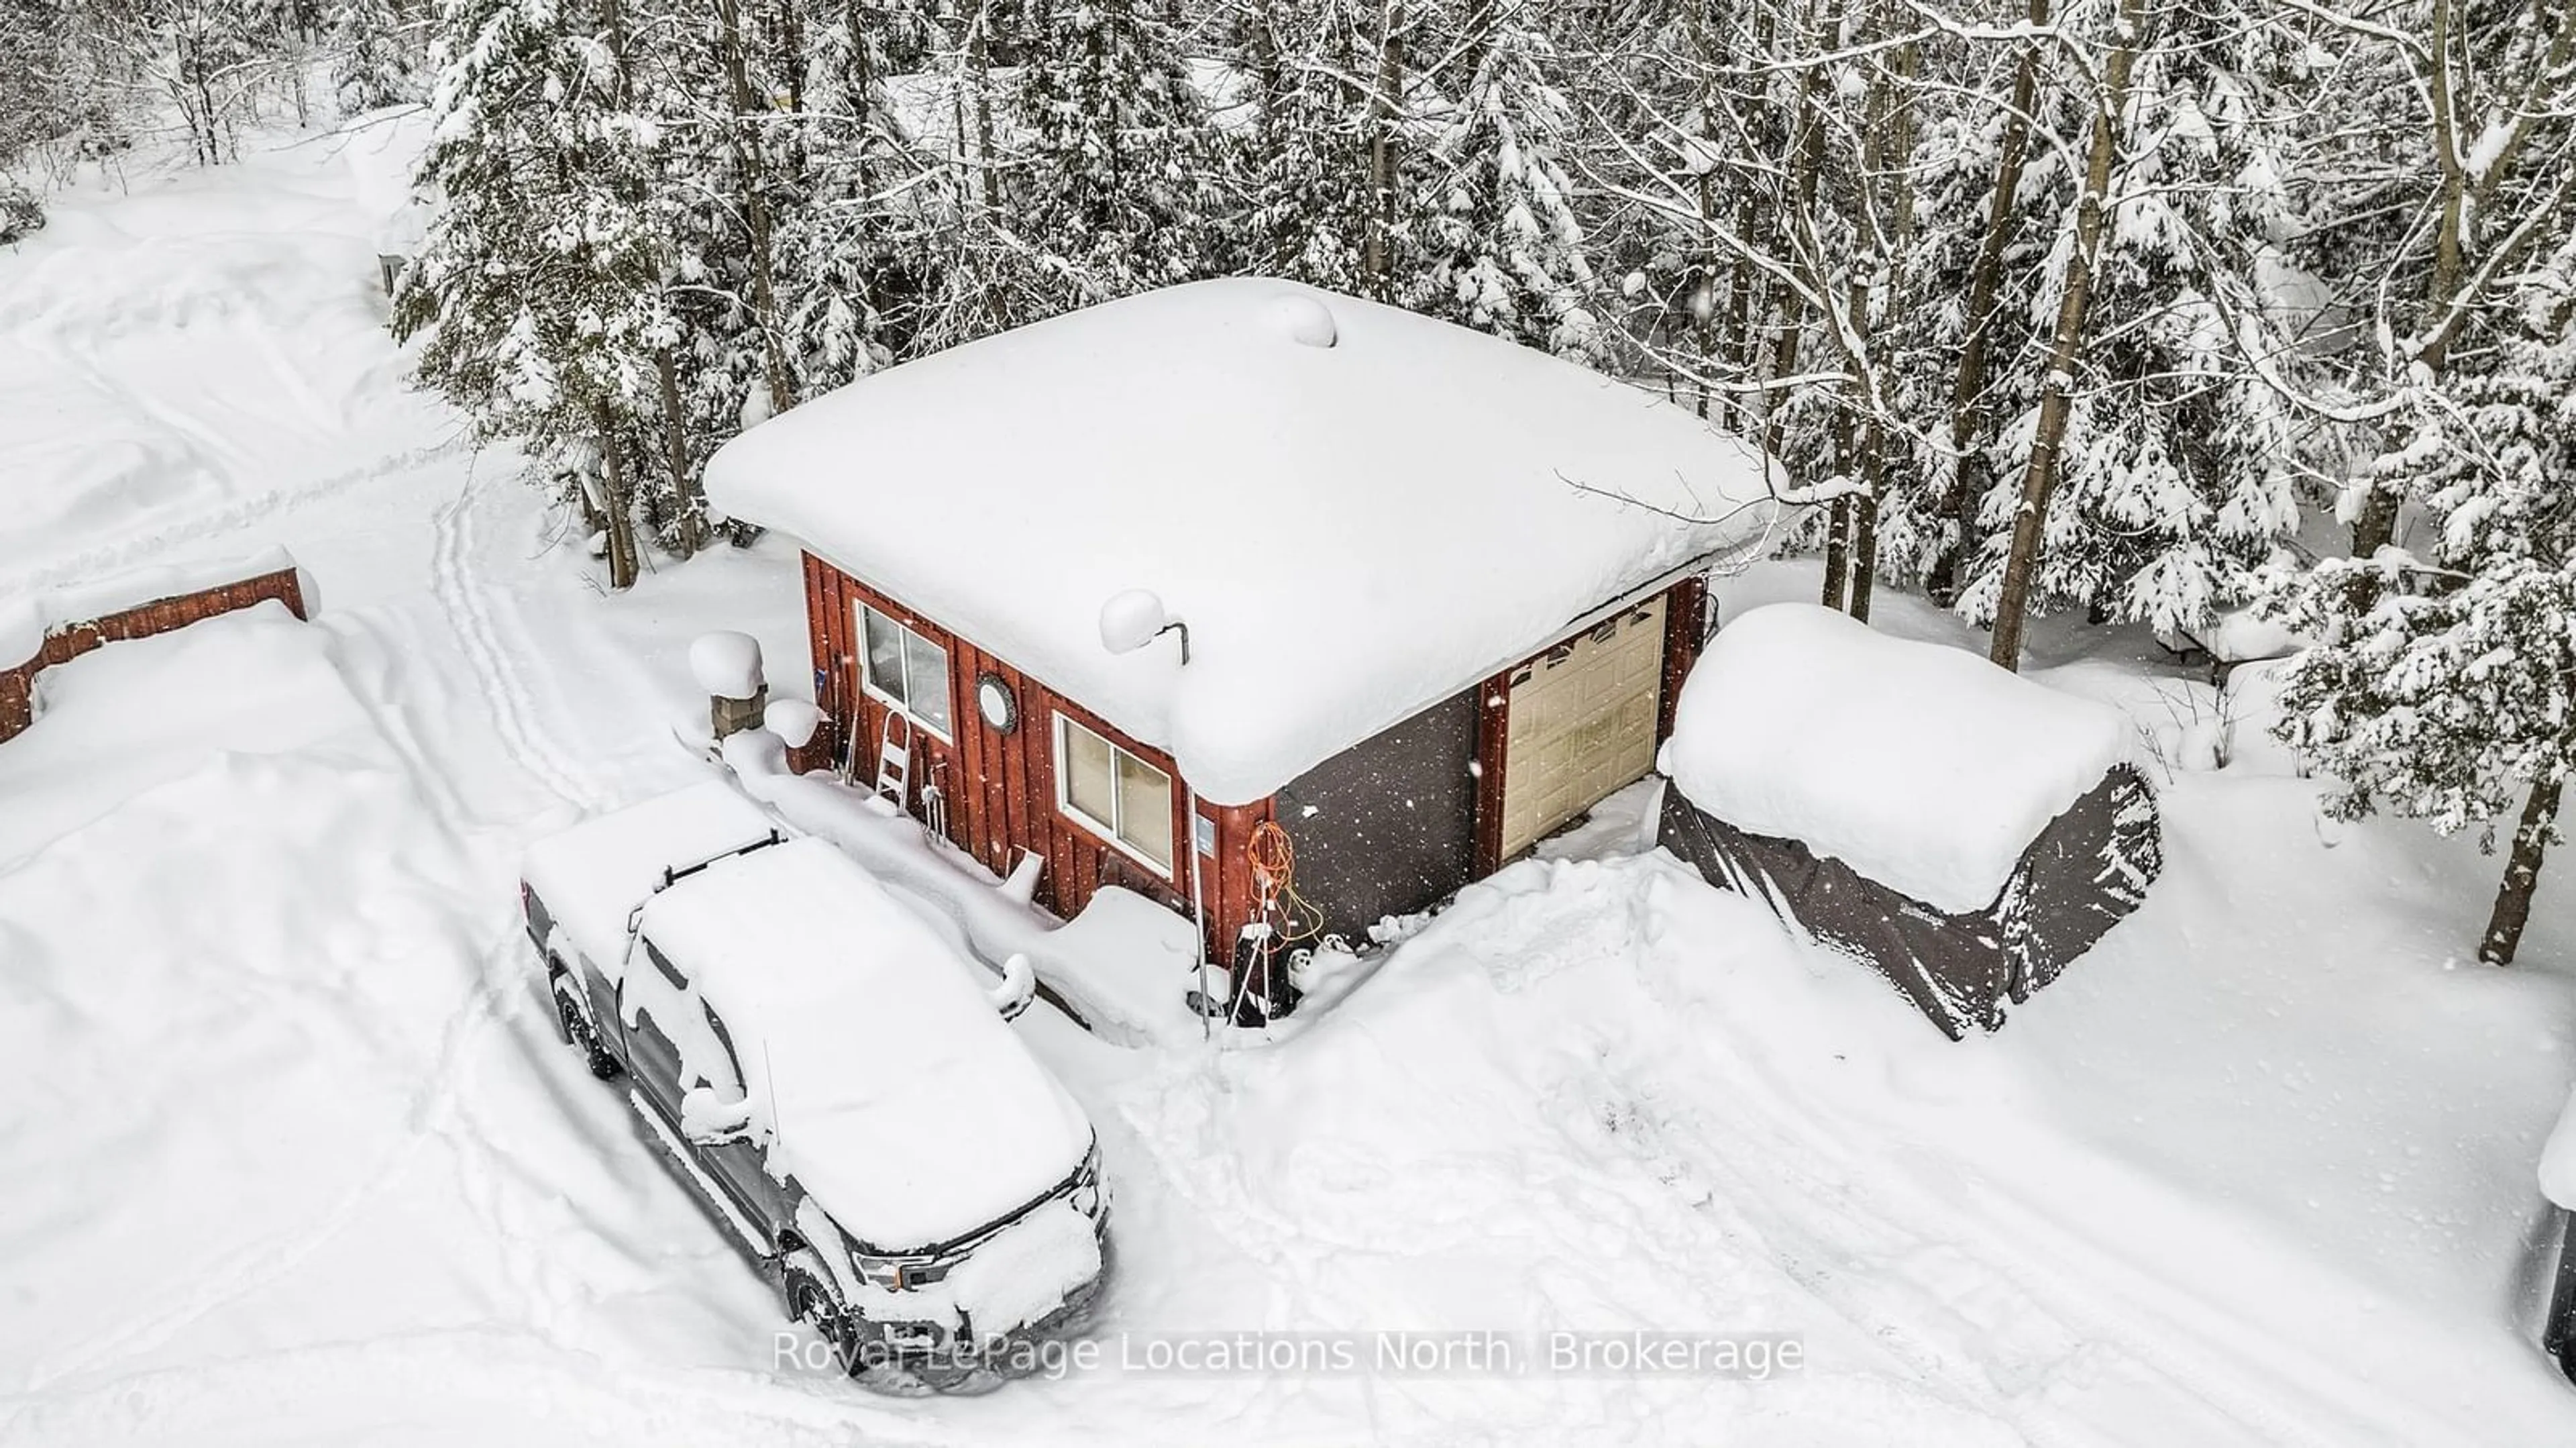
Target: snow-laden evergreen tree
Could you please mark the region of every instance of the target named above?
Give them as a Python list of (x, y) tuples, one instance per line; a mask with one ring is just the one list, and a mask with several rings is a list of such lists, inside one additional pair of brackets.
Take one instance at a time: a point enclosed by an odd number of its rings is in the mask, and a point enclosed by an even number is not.
[(870, 2), (831, 7), (813, 24), (800, 87), (801, 123), (786, 149), (800, 180), (795, 204), (780, 215), (777, 238), (781, 321), (797, 395), (813, 396), (891, 363), (908, 342), (933, 263), (924, 235), (933, 219), (951, 211), (931, 158), (916, 148), (886, 86), (899, 65), (922, 64), (934, 28), (927, 16), (908, 5)]
[(326, 44), (331, 57), (331, 79), (341, 113), (353, 114), (425, 99), (426, 88), (420, 65), (406, 31), (414, 19), (398, 0), (333, 0), (325, 19)]
[(0, 0), (0, 174), (16, 170), (23, 181), (49, 169), (60, 174), (76, 161), (102, 158), (127, 150), (133, 142), (134, 47), (148, 43), (147, 16), (126, 14), (109, 0)]
[[(1897, 353), (1913, 426), (1903, 434), (1911, 448), (1882, 499), (1879, 560), (1884, 578), (1924, 589), (1938, 604), (1953, 604), (1990, 530), (1998, 471), (2010, 461), (1995, 445), (1998, 422), (2030, 407), (2028, 370), (2012, 364), (2035, 345), (2045, 320), (2036, 297), (2036, 282), (2072, 190), (2066, 149), (2050, 140), (2081, 130), (2082, 104), (2053, 81), (2051, 39), (2032, 34), (1999, 42), (1952, 42), (1928, 46), (1915, 108), (1917, 141), (1910, 160), (1918, 223), (1903, 262), (1920, 302), (1893, 318), (1910, 336)], [(2036, 28), (2054, 14), (2048, 0), (2035, 0), (2017, 17)]]
[(706, 458), (742, 427), (888, 363), (923, 282), (918, 232), (938, 199), (887, 100), (888, 39), (917, 52), (923, 19), (902, 6), (854, 3), (818, 12), (788, 7), (761, 18), (735, 5), (679, 4), (655, 15), (650, 63), (639, 70), (639, 97), (661, 135), (651, 189), (668, 220), (671, 268), (664, 292), (668, 329), (656, 332), (653, 362), (660, 393), (650, 505), (669, 479), (669, 507), (651, 506), (665, 544), (685, 554), (703, 542), (691, 521), (704, 510), (698, 480)]
[(1368, 124), (1378, 66), (1366, 18), (1342, 0), (1303, 4), (1290, 0), (1261, 0), (1241, 16), (1237, 66), (1245, 76), (1251, 114), (1247, 135), (1233, 153), (1244, 171), (1238, 188), (1249, 216), (1251, 243), (1245, 260), (1252, 269), (1356, 295), (1371, 290), (1367, 264), (1370, 230), (1379, 223), (1371, 181)]
[[(2382, 426), (2381, 442), (2346, 497), (2355, 553), (2290, 580), (2283, 592), (2290, 621), (2320, 640), (2301, 660), (2285, 692), (2284, 735), (2342, 784), (2330, 805), (2346, 817), (2383, 805), (2449, 832), (2479, 825), (2491, 844), (2495, 820), (2521, 803), (2504, 877), (2478, 954), (2494, 964), (2514, 958), (2548, 847), (2556, 842), (2564, 777), (2576, 757), (2576, 178), (2564, 159), (2576, 139), (2576, 11), (2552, 2), (2475, 5), (2429, 0), (2425, 45), (2387, 44), (2394, 65), (2423, 80), (2433, 125), (2372, 127), (2373, 135), (2432, 142), (2431, 165), (2360, 173), (2428, 220), (2408, 227), (2353, 227), (2348, 253), (2382, 245), (2376, 347), (2394, 375), (2381, 401), (2354, 420)], [(2352, 41), (2370, 49), (2389, 37), (2361, 29)]]
[(2329, 808), (2347, 819), (2383, 806), (2449, 833), (2480, 826), (2491, 843), (2496, 819), (2520, 806), (2503, 881), (2479, 955), (2501, 965), (2514, 957), (2546, 850), (2556, 842), (2563, 783), (2576, 761), (2576, 229), (2561, 217), (2557, 252), (2525, 278), (2510, 312), (2473, 346), (2458, 348), (2444, 395), (2418, 412), (2409, 444), (2381, 465), (2423, 509), (2423, 557), (2389, 545), (2370, 558), (2328, 560), (2297, 584), (2290, 618), (2323, 641), (2301, 658), (2284, 693), (2284, 736), (2339, 782)]
[(468, 412), (479, 438), (521, 440), (581, 484), (574, 501), (606, 536), (613, 587), (632, 583), (639, 563), (633, 532), (638, 480), (662, 406), (655, 356), (677, 338), (662, 295), (670, 245), (652, 193), (660, 131), (631, 105), (629, 37), (613, 7), (595, 11), (559, 0), (446, 0), (435, 45), (437, 138), (422, 167), (444, 204), (396, 299), (395, 326), (402, 335), (425, 333), (419, 376)]
[(1575, 209), (1567, 164), (1576, 121), (1560, 83), (1557, 53), (1524, 4), (1494, 13), (1477, 64), (1436, 151), (1437, 198), (1423, 232), (1421, 261), (1412, 303), (1417, 309), (1574, 359), (1597, 363), (1608, 353), (1584, 229)]
[[(2567, 201), (2554, 184), (2571, 174), (2566, 147), (2576, 108), (2568, 76), (2576, 64), (2576, 7), (2559, 0), (2409, 0), (2394, 7), (2337, 6), (2320, 13), (2334, 24), (2323, 37), (2356, 56), (2346, 104), (2336, 108), (2335, 131), (2354, 140), (2321, 160), (2331, 178), (2316, 209), (2342, 254), (2320, 273), (2349, 279), (2345, 303), (2371, 321), (2380, 369), (2355, 390), (2375, 405), (2392, 401), (2411, 412), (2439, 393), (2464, 322), (2489, 306), (2536, 242), (2528, 220)], [(2400, 535), (2409, 471), (2392, 453), (2389, 466), (2371, 468), (2342, 504), (2354, 556), (2366, 558)], [(2408, 431), (2400, 429), (2392, 440), (2402, 453)]]
[(1020, 134), (1007, 186), (1016, 206), (1008, 225), (1013, 244), (994, 283), (1008, 292), (1013, 323), (1236, 269), (1227, 219), (1225, 141), (1213, 126), (1159, 6), (1148, 0), (1058, 0), (1032, 15), (1022, 64), (1007, 91)]
[[(2295, 233), (2275, 117), (2291, 112), (2286, 96), (2263, 94), (2277, 32), (2264, 28), (2254, 6), (2172, 12), (2139, 51), (2111, 185), (2112, 219), (2092, 270), (2089, 331), (2057, 455), (2057, 478), (2031, 593), (2038, 609), (2073, 606), (2187, 635), (2204, 627), (2215, 610), (2248, 598), (2258, 569), (2299, 522), (2295, 467), (2305, 431), (2289, 400), (2245, 363), (2247, 349), (2278, 360), (2290, 350), (2270, 329), (2254, 272), (2260, 260)], [(1989, 620), (2005, 559), (1990, 547), (1966, 597), (1971, 616)], [(2055, 310), (2075, 235), (2071, 218), (2056, 236), (2037, 305)], [(2026, 450), (2033, 414), (2013, 429), (2010, 451)]]

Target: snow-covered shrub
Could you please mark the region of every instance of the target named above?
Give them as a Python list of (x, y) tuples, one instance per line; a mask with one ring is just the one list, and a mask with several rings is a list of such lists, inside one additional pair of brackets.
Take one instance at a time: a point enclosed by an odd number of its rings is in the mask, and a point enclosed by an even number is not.
[(40, 200), (31, 189), (12, 181), (0, 179), (0, 245), (14, 244), (42, 229), (46, 223), (46, 215)]

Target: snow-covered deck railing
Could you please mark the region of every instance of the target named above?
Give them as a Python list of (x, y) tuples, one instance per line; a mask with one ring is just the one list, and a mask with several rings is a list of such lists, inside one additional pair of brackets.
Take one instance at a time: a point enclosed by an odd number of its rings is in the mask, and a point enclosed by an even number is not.
[(2139, 903), (2162, 863), (2154, 797), (2126, 758), (2128, 726), (2116, 710), (2041, 686), (1958, 649), (1891, 638), (1828, 608), (1781, 603), (1750, 611), (1711, 641), (1684, 688), (1663, 763), (1677, 788), (1667, 796), (1659, 838), (1714, 882), (1755, 896), (1819, 939), (1872, 962), (1950, 1035), (2000, 1024), (2004, 999), (2024, 1000)]
[(276, 599), (299, 617), (307, 616), (307, 591), (293, 559), (281, 548), (199, 564), (147, 568), (0, 604), (0, 741), (12, 737), (32, 724), (35, 675), (108, 643), (154, 636), (206, 618)]

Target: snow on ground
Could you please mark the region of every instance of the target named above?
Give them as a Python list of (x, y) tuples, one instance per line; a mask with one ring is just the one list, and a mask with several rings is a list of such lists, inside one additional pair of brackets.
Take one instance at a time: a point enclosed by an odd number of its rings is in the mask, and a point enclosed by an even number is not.
[[(1330, 1015), (1232, 1051), (1110, 1045), (1038, 1006), (1015, 1024), (1100, 1125), (1119, 1263), (1094, 1336), (1109, 1362), (971, 1399), (891, 1400), (776, 1356), (777, 1306), (554, 1033), (514, 918), (514, 865), (527, 842), (582, 815), (706, 777), (668, 727), (702, 711), (685, 655), (707, 628), (747, 628), (787, 692), (804, 673), (793, 550), (779, 542), (663, 568), (629, 596), (600, 597), (507, 457), (456, 448), (451, 417), (398, 387), (352, 181), (325, 138), (287, 137), (222, 171), (147, 174), (61, 202), (53, 228), (0, 266), (0, 485), (22, 525), (0, 540), (0, 595), (285, 542), (320, 585), (314, 625), (259, 612), (92, 654), (44, 677), (47, 713), (0, 753), (0, 1052), (17, 1087), (0, 1106), (0, 1440), (14, 1444), (219, 1443), (1787, 1443), (2549, 1442), (2569, 1437), (2576, 1401), (2531, 1343), (2543, 1218), (2531, 1166), (2572, 1075), (2566, 882), (2546, 880), (2522, 966), (2500, 973), (2467, 962), (2496, 865), (2399, 821), (2321, 830), (2310, 786), (2268, 761), (2195, 772), (2185, 744), (2222, 706), (2141, 639), (2039, 630), (2033, 676), (2124, 709), (2164, 796), (2169, 868), (2147, 905), (1991, 1039), (1950, 1046), (1865, 970), (1787, 941), (1768, 914), (1635, 847), (1637, 801), (1463, 897)], [(1114, 1357), (1152, 1334), (1432, 1328), (1723, 1330), (1800, 1338), (1807, 1360), (1768, 1379), (1151, 1373)], [(1730, 617), (1761, 597), (1813, 596), (1813, 568), (1771, 567), (1723, 588)], [(1966, 636), (1910, 599), (1881, 598), (1883, 627), (1945, 642)]]

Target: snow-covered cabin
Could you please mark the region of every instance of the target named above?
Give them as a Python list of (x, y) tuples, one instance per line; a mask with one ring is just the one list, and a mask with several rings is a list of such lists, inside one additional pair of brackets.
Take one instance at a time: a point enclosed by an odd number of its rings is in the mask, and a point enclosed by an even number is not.
[(2127, 760), (2129, 724), (2114, 708), (2042, 686), (1960, 649), (1890, 637), (1833, 609), (1784, 602), (1750, 610), (1713, 636), (1684, 691), (1662, 765), (1676, 787), (1666, 792), (1658, 838), (1712, 882), (1757, 897), (1813, 936), (1873, 965), (1950, 1036), (2000, 1025), (2005, 1000), (2025, 1001), (2141, 902), (2162, 861), (2159, 821), (2146, 781)]
[(1758, 453), (1678, 407), (1576, 365), (1416, 314), (1276, 280), (1230, 279), (1176, 287), (1091, 308), (884, 370), (755, 427), (718, 452), (706, 477), (716, 507), (803, 540), (816, 693), (836, 762), (873, 781), (884, 744), (912, 733), (907, 803), (995, 873), (1043, 855), (1039, 902), (1069, 918), (1103, 885), (1124, 885), (1198, 918), (1216, 960), (1265, 915), (1250, 852), (1266, 823), (1284, 830), (1295, 863), (1267, 922), (1305, 940), (1336, 932), (1358, 945), (1379, 919), (1428, 907), (1647, 773), (1704, 630), (1704, 575), (1716, 558), (1760, 539), (1773, 511)]

